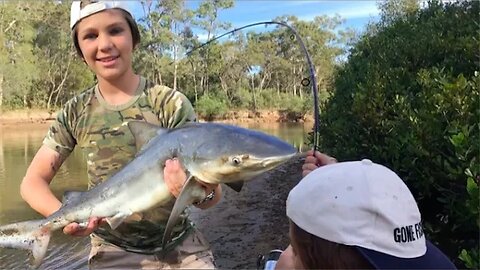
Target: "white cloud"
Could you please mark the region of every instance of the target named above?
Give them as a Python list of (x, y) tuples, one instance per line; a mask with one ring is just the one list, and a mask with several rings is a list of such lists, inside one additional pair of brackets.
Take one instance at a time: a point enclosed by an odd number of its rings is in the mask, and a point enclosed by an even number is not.
[(366, 18), (379, 15), (380, 11), (378, 9), (376, 5), (366, 5), (365, 7), (359, 8), (344, 9), (340, 11), (336, 12), (342, 17), (348, 19), (362, 18)]
[(325, 15), (333, 17), (333, 16), (338, 15), (345, 19), (349, 19), (366, 18), (378, 16), (380, 12), (375, 2), (371, 1), (360, 1), (356, 2), (344, 2), (344, 5), (340, 5), (333, 9), (323, 10), (319, 10), (318, 12), (305, 15), (299, 16), (299, 19), (308, 21), (314, 19), (314, 17), (319, 16)]
[(208, 34), (206, 33), (195, 33), (195, 35), (197, 35), (199, 41), (202, 42), (206, 42), (208, 37)]

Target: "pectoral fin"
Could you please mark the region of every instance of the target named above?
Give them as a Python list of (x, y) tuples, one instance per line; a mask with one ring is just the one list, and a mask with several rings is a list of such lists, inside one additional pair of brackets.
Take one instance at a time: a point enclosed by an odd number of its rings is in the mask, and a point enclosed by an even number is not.
[(107, 223), (109, 224), (112, 229), (116, 229), (119, 225), (132, 215), (134, 213), (123, 213), (121, 212), (112, 217), (106, 218)]
[(172, 230), (178, 221), (180, 215), (188, 205), (190, 205), (194, 202), (199, 201), (205, 197), (205, 192), (204, 188), (199, 185), (194, 179), (194, 177), (190, 176), (185, 183), (181, 192), (176, 200), (172, 210), (170, 214), (164, 234), (162, 242), (163, 248), (171, 239)]
[(243, 186), (244, 182), (242, 181), (237, 181), (239, 182), (225, 183), (225, 185), (226, 185), (233, 189), (234, 191), (239, 192), (240, 192)]

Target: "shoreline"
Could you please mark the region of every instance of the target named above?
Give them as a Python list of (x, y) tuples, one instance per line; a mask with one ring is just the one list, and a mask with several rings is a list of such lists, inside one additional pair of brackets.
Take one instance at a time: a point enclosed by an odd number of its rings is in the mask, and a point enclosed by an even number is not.
[[(287, 113), (276, 110), (260, 110), (256, 112), (244, 110), (239, 111), (232, 111), (227, 113), (225, 117), (212, 119), (207, 121), (223, 122), (260, 123), (270, 123), (275, 122), (279, 123), (286, 122), (295, 122), (308, 123), (313, 122), (314, 117), (310, 113), (302, 117), (297, 117), (293, 120)], [(45, 110), (35, 109), (28, 110), (0, 111), (0, 125), (5, 126), (5, 125), (28, 124), (45, 124), (54, 121), (57, 112), (49, 112)], [(199, 121), (205, 122), (208, 120), (201, 117), (199, 117)]]
[(55, 120), (56, 112), (49, 113), (47, 110), (31, 109), (29, 110), (24, 110), (4, 111), (0, 111), (0, 125), (5, 125), (26, 124), (43, 124)]

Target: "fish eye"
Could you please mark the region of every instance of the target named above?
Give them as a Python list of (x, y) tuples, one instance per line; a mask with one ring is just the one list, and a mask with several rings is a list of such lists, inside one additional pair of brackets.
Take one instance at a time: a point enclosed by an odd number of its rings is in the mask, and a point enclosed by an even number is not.
[(239, 165), (242, 161), (240, 157), (234, 157), (233, 156), (232, 161), (234, 165)]

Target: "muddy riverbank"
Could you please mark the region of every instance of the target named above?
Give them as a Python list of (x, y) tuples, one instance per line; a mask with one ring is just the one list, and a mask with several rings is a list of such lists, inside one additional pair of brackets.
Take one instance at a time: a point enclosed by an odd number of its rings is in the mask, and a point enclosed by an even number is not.
[[(277, 122), (300, 122), (313, 123), (313, 116), (310, 114), (299, 116), (292, 115), (287, 112), (275, 110), (259, 110), (255, 112), (244, 110), (240, 111), (232, 111), (228, 113), (223, 117), (218, 119), (214, 119), (211, 121), (222, 122), (239, 122), (243, 123), (262, 122), (266, 122), (270, 123)], [(56, 116), (56, 112), (49, 112), (45, 110), (33, 110), (0, 111), (0, 125), (13, 125), (21, 123), (47, 123), (53, 121)], [(199, 116), (201, 121), (208, 121), (200, 116)]]

